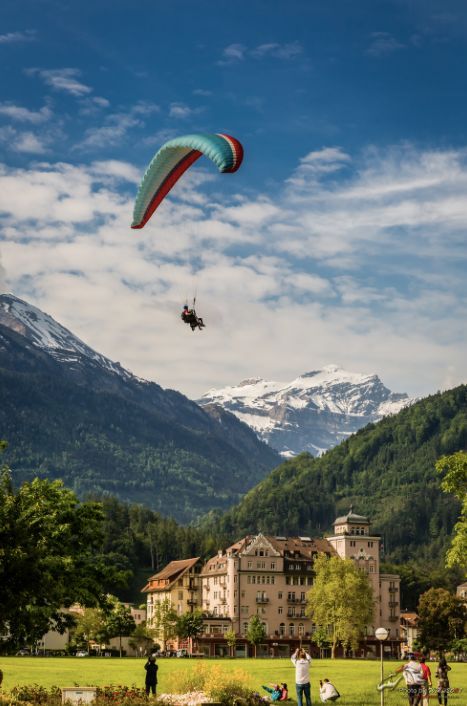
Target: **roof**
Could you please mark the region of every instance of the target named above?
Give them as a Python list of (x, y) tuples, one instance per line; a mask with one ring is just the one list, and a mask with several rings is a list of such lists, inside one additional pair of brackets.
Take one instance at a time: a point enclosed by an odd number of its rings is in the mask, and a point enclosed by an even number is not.
[(369, 518), (365, 516), (359, 515), (353, 512), (353, 506), (351, 505), (348, 513), (344, 516), (339, 517), (334, 521), (333, 525), (344, 524), (370, 524)]
[[(265, 540), (269, 543), (274, 551), (280, 556), (299, 560), (304, 560), (312, 558), (318, 553), (326, 553), (332, 555), (336, 555), (336, 551), (332, 545), (325, 539), (313, 539), (306, 537), (280, 537), (269, 535), (262, 535)], [(204, 566), (202, 571), (202, 575), (208, 575), (225, 574), (227, 570), (225, 559), (227, 555), (237, 556), (245, 554), (247, 549), (260, 535), (247, 535), (242, 539), (230, 546), (222, 556), (217, 555), (208, 560)], [(287, 553), (292, 556), (287, 557)]]
[[(182, 560), (176, 560), (169, 563), (158, 573), (150, 577), (147, 584), (142, 590), (142, 592), (147, 592), (151, 590), (167, 590), (173, 582), (196, 564), (201, 559), (199, 557)], [(165, 581), (167, 582), (163, 587), (156, 586), (156, 582), (160, 581)]]

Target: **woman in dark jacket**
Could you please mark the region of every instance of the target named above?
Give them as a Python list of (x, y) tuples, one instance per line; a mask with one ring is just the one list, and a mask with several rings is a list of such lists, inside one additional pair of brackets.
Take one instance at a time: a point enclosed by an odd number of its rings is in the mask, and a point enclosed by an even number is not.
[(438, 702), (440, 704), (442, 704), (442, 698), (444, 695), (444, 706), (447, 706), (449, 689), (450, 685), (449, 680), (448, 673), (451, 669), (447, 663), (445, 658), (441, 657), (438, 667), (436, 671), (436, 676), (438, 680), (437, 688)]
[(157, 676), (158, 666), (156, 663), (156, 660), (154, 656), (150, 656), (147, 662), (144, 666), (146, 672), (145, 683), (145, 687), (147, 696), (149, 696), (151, 690), (154, 695), (156, 695)]

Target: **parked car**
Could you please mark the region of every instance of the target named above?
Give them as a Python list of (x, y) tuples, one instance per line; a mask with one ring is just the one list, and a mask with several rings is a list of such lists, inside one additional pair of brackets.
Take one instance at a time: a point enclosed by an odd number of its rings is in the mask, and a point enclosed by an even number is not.
[(15, 654), (18, 656), (28, 656), (31, 654), (29, 649), (27, 648), (22, 648)]
[(177, 658), (181, 658), (188, 657), (189, 655), (188, 650), (186, 649), (178, 649), (176, 652), (176, 656)]
[(76, 652), (76, 657), (87, 657), (89, 656), (89, 652), (85, 650), (80, 650)]

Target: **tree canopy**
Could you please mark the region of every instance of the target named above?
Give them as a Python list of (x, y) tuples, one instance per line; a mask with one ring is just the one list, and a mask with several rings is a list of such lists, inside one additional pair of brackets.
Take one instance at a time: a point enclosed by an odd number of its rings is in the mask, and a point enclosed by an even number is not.
[(467, 618), (467, 608), (463, 602), (444, 589), (431, 588), (420, 597), (418, 608), (419, 619), (418, 624), (418, 641), (421, 647), (426, 650), (434, 650), (438, 652), (443, 652), (450, 648), (454, 641), (464, 638)]
[(444, 475), (441, 486), (444, 491), (453, 495), (461, 502), (461, 511), (459, 519), (454, 528), (452, 543), (446, 557), (446, 563), (448, 567), (458, 566), (462, 568), (467, 568), (467, 453), (463, 450), (449, 456), (445, 456), (438, 460), (436, 464), (436, 470)]
[(336, 651), (339, 644), (356, 649), (359, 641), (365, 634), (367, 625), (372, 622), (374, 601), (372, 588), (367, 575), (356, 567), (353, 561), (334, 556), (329, 558), (324, 554), (320, 554), (314, 562), (315, 577), (313, 585), (307, 595), (307, 614), (318, 628), (328, 633), (332, 649), (332, 657), (336, 657)]
[(76, 602), (90, 607), (105, 604), (108, 587), (120, 585), (126, 576), (106, 561), (102, 552), (103, 526), (104, 518), (101, 505), (93, 502), (79, 502), (74, 493), (64, 488), (61, 482), (36, 478), (17, 489), (13, 487), (10, 470), (4, 466), (0, 472), (0, 631), (9, 635), (12, 643), (18, 645), (36, 641), (52, 627), (61, 632), (74, 622), (72, 616), (64, 610)]
[(266, 631), (264, 626), (259, 616), (254, 614), (250, 619), (248, 625), (246, 635), (247, 640), (254, 646), (255, 656), (256, 658), (257, 646), (261, 641), (265, 639), (266, 635)]

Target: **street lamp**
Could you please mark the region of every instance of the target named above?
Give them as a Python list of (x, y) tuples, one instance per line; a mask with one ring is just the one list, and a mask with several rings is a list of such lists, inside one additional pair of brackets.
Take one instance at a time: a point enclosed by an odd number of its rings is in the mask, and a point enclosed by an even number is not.
[[(389, 632), (384, 628), (377, 628), (375, 631), (375, 636), (380, 642), (380, 654), (381, 676), (380, 683), (382, 684), (384, 680), (383, 659), (383, 642), (387, 640), (389, 636)], [(381, 706), (384, 706), (384, 689), (381, 689)]]

